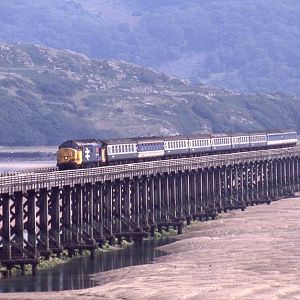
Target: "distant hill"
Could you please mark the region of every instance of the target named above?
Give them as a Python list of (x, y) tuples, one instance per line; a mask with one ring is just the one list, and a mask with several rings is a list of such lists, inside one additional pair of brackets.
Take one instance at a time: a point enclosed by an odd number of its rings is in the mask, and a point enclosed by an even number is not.
[(94, 58), (123, 60), (159, 70), (167, 74), (189, 79), (193, 82), (200, 82), (233, 90), (248, 92), (282, 92), (287, 94), (300, 96), (300, 0), (279, 1), (269, 0), (237, 0), (233, 1), (213, 0), (153, 0), (149, 1), (131, 0), (12, 0), (1, 0), (0, 5), (0, 41), (11, 43), (20, 42), (42, 44), (53, 48), (73, 50)]
[(11, 45), (2, 43), (0, 47), (0, 145), (56, 145), (67, 139), (74, 138), (85, 138), (126, 137), (142, 135), (162, 135), (183, 133), (261, 130), (267, 128), (299, 128), (300, 114), (299, 99), (278, 94), (244, 94), (213, 88), (172, 77), (135, 65), (123, 62), (110, 60), (94, 60), (76, 52), (55, 50), (41, 46), (22, 44)]

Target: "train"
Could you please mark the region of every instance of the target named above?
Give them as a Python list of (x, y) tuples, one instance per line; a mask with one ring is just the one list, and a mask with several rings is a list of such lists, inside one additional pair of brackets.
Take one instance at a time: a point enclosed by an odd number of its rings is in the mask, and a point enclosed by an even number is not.
[(64, 170), (80, 168), (87, 168), (111, 165), (146, 161), (164, 159), (168, 159), (209, 155), (213, 154), (266, 149), (274, 148), (295, 146), (297, 142), (297, 132), (294, 130), (276, 130), (276, 131), (230, 134), (226, 133), (161, 136), (143, 137), (112, 139), (103, 139), (69, 140), (62, 143), (59, 147), (57, 153), (57, 166), (59, 170)]

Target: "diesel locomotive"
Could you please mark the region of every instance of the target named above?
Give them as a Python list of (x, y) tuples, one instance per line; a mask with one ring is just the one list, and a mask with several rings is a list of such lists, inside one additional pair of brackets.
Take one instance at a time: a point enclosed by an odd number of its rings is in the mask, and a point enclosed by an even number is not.
[(80, 168), (104, 166), (114, 164), (120, 164), (144, 161), (196, 156), (232, 152), (295, 146), (297, 142), (297, 132), (293, 130), (277, 130), (279, 131), (250, 133), (228, 134), (212, 134), (208, 135), (202, 134), (153, 137), (146, 137), (102, 140), (98, 139), (76, 140), (69, 140), (61, 144), (57, 152), (57, 167), (61, 170)]

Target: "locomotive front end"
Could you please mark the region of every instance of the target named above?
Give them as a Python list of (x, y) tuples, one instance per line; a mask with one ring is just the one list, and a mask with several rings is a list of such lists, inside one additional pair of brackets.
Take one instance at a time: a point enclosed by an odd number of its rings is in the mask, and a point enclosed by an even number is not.
[(61, 145), (58, 150), (57, 153), (57, 166), (59, 170), (74, 169), (80, 167), (82, 163), (82, 151), (80, 148), (74, 147), (70, 147), (70, 145), (66, 146)]

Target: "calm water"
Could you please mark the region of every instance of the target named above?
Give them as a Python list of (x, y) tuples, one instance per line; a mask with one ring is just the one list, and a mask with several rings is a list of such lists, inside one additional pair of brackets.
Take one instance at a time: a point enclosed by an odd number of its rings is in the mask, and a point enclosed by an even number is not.
[(172, 242), (170, 239), (162, 239), (160, 240), (148, 240), (143, 242), (142, 246), (134, 245), (120, 250), (104, 253), (100, 255), (96, 255), (95, 258), (87, 257), (74, 259), (70, 262), (47, 270), (38, 271), (36, 276), (28, 275), (15, 277), (7, 279), (0, 279), (0, 292), (21, 292), (44, 291), (54, 291), (86, 288), (94, 286), (94, 284), (89, 275), (91, 274), (134, 265), (147, 264), (151, 262), (156, 258), (165, 254), (164, 252), (155, 248)]

